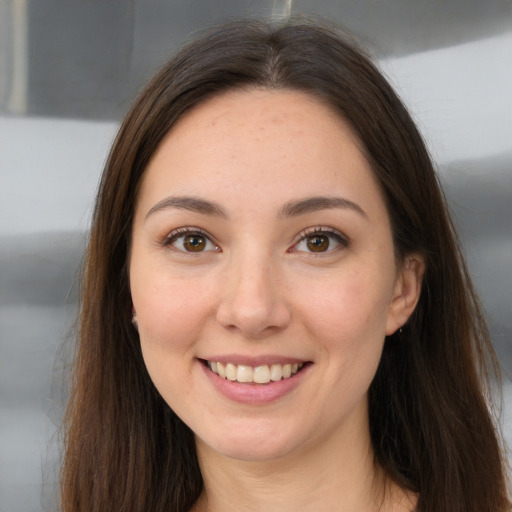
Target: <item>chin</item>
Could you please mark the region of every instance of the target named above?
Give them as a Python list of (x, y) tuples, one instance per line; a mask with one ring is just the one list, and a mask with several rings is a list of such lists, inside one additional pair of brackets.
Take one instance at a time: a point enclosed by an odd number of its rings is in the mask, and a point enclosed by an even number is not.
[(276, 460), (285, 457), (289, 452), (288, 450), (278, 446), (272, 446), (260, 447), (252, 445), (253, 446), (248, 445), (242, 446), (237, 445), (235, 446), (232, 445), (228, 446), (218, 446), (218, 453), (227, 458), (241, 461), (252, 462), (262, 462)]
[(242, 432), (238, 432), (235, 436), (232, 431), (228, 434), (215, 439), (202, 438), (199, 443), (206, 446), (211, 450), (225, 457), (237, 460), (252, 462), (261, 462), (278, 459), (284, 457), (294, 450), (294, 446), (299, 443), (294, 443), (292, 439), (286, 439), (281, 432), (277, 434), (264, 429), (262, 430), (252, 427), (248, 427)]

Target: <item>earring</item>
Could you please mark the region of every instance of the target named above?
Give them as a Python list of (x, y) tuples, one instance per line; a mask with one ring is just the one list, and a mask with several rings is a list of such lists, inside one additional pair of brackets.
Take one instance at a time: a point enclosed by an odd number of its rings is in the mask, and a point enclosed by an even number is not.
[(134, 308), (132, 306), (132, 313), (131, 322), (135, 329), (138, 331), (138, 323), (136, 315), (136, 312)]

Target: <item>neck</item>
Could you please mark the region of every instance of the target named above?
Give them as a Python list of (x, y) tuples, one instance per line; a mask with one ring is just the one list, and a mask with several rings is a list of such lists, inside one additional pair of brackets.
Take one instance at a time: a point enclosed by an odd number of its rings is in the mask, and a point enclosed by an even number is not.
[(330, 439), (277, 459), (261, 461), (244, 461), (223, 457), (197, 439), (197, 449), (204, 485), (203, 492), (193, 510), (197, 512), (217, 512), (231, 510), (242, 512), (254, 512), (264, 510), (268, 512), (286, 512), (290, 511), (315, 512), (321, 510), (341, 512), (398, 512), (413, 510), (412, 498), (388, 483), (382, 471), (375, 463), (369, 435), (368, 430), (362, 436), (360, 431), (349, 437), (334, 433)]

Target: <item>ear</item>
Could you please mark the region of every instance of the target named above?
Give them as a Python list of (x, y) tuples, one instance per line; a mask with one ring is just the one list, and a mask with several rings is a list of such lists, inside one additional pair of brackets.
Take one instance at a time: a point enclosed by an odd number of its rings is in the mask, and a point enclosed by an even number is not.
[(391, 335), (404, 325), (412, 314), (416, 306), (420, 296), (425, 266), (424, 256), (414, 253), (407, 256), (397, 274), (392, 299), (390, 304), (386, 326), (386, 335)]

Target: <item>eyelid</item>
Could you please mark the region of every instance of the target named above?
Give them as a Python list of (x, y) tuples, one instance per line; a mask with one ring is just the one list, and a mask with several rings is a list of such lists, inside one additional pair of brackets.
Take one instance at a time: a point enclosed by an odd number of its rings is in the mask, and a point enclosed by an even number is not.
[[(312, 226), (304, 229), (296, 235), (288, 252), (293, 252), (298, 244), (306, 238), (316, 234), (320, 234), (334, 237), (341, 246), (346, 247), (349, 245), (350, 241), (348, 237), (343, 233), (337, 229), (325, 226)], [(334, 251), (334, 249), (328, 251), (316, 253), (317, 256), (324, 254)]]
[[(167, 247), (171, 245), (175, 240), (183, 236), (197, 234), (203, 236), (209, 240), (215, 247), (215, 249), (220, 251), (220, 247), (213, 236), (206, 231), (201, 228), (193, 226), (185, 226), (174, 229), (166, 235), (162, 241), (162, 245)], [(180, 252), (186, 253), (186, 251), (182, 251), (176, 248)], [(204, 252), (209, 252), (207, 251), (201, 251)]]

